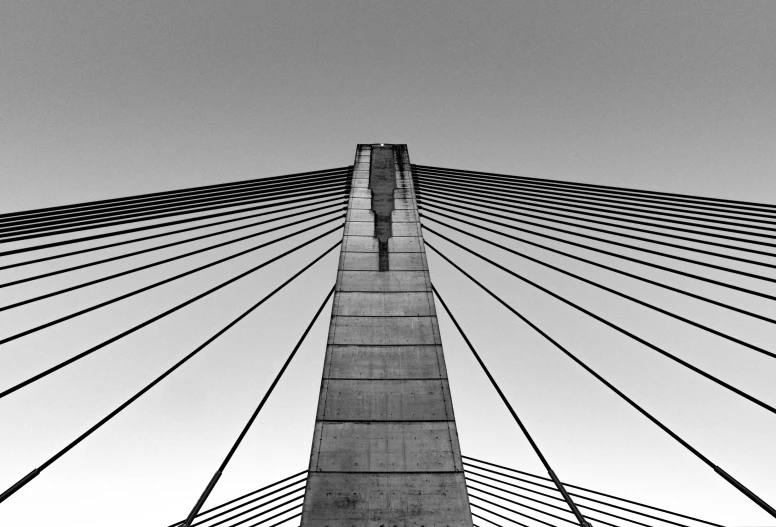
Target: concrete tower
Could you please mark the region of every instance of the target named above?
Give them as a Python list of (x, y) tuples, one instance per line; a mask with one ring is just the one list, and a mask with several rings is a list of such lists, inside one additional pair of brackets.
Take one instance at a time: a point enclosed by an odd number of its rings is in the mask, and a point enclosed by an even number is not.
[(301, 527), (339, 527), (472, 526), (458, 439), (406, 145), (358, 145), (354, 167), (353, 182), (339, 264), (302, 517)]

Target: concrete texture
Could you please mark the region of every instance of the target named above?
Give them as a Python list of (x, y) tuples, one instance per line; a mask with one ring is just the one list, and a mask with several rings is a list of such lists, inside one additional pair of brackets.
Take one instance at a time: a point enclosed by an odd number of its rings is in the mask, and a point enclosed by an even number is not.
[(340, 316), (355, 317), (361, 316), (380, 317), (423, 317), (435, 315), (431, 294), (424, 292), (396, 292), (389, 294), (369, 292), (344, 292), (339, 295), (336, 307)]
[[(309, 474), (302, 525), (341, 526), (396, 526), (417, 525), (426, 527), (471, 525), (471, 521), (461, 522), (462, 517), (469, 517), (469, 506), (462, 472), (425, 473), (368, 473), (352, 474), (313, 472)], [(308, 511), (316, 511), (315, 519), (311, 522)]]
[(374, 271), (339, 271), (337, 285), (340, 290), (353, 292), (360, 291), (390, 292), (403, 291), (424, 291), (424, 287), (429, 283), (427, 271), (390, 271), (386, 272)]
[(411, 379), (446, 378), (441, 346), (360, 346), (356, 345), (346, 346), (331, 345), (328, 349), (325, 366), (324, 377), (330, 379)]
[(406, 148), (402, 145), (358, 145), (353, 174), (353, 183), (338, 271), (301, 524), (305, 527), (433, 527), (468, 527), (472, 525), (449, 386)]
[[(343, 252), (340, 262), (340, 269), (344, 271), (379, 271), (379, 256), (374, 252), (369, 252)], [(425, 259), (421, 253), (389, 253), (388, 257), (390, 264), (390, 268), (397, 271), (423, 271), (427, 270), (427, 264)]]
[(403, 380), (387, 379), (325, 379), (322, 390), (326, 395), (325, 400), (319, 400), (318, 419), (324, 421), (433, 421), (447, 418), (453, 412), (449, 400), (449, 388), (445, 379), (407, 379)]

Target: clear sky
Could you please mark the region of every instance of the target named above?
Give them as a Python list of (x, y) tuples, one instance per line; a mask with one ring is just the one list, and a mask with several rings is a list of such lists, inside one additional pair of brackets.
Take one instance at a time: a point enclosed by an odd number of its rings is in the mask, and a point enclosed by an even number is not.
[[(776, 204), (776, 2), (649, 1), (362, 2), (38, 1), (0, 1), (0, 212), (350, 165), (357, 143), (407, 143), (414, 163), (721, 197)], [(0, 525), (163, 525), (185, 516), (335, 279), (336, 251), (308, 274), (0, 506)], [(767, 516), (698, 461), (430, 254), (431, 276), (563, 479), (736, 526), (775, 525)], [(0, 489), (8, 487), (339, 238), (335, 234), (291, 258), (0, 402)], [(776, 416), (742, 400), (458, 251), (429, 234), (427, 239), (476, 274), (661, 418), (691, 443), (771, 503), (776, 503)], [(213, 504), (307, 467), (329, 313), (327, 309), (217, 488)], [(776, 406), (776, 362), (501, 253), (477, 248)], [(0, 348), (0, 388), (9, 386), (293, 245), (293, 240)], [(440, 317), (463, 452), (540, 473), (541, 467), (475, 366), (444, 314)], [(0, 314), (0, 337), (235, 251), (230, 249)], [(713, 310), (568, 261), (541, 256), (771, 349), (776, 338), (773, 327)], [(2, 304), (155, 260), (155, 254), (1, 291)], [(627, 269), (774, 316), (773, 304), (632, 266)], [(0, 273), (1, 282), (50, 269), (41, 266)], [(775, 294), (773, 284), (743, 278), (738, 283)]]

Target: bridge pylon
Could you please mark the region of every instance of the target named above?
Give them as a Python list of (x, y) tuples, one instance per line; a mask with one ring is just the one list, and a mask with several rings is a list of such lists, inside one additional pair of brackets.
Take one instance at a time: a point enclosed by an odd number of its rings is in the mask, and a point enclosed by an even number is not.
[(471, 527), (472, 523), (450, 391), (406, 145), (358, 145), (354, 164), (351, 190), (337, 277), (301, 523), (302, 527), (378, 526), (393, 527), (426, 526)]

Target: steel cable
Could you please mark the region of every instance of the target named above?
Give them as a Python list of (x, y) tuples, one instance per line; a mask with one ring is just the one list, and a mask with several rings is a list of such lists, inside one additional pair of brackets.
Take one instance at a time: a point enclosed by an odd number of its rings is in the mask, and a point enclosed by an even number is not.
[[(422, 215), (421, 217), (431, 220), (443, 226), (479, 240), (541, 265), (628, 300), (680, 321), (747, 348), (776, 359), (776, 354), (768, 350), (672, 312), (603, 285), (566, 270), (559, 268), (541, 260), (529, 256), (463, 230), (445, 223), (432, 217)], [(655, 285), (661, 285), (660, 283), (646, 279), (642, 279), (636, 275), (567, 253), (504, 233), (474, 224), (470, 224), (476, 227), (490, 232), (570, 258), (596, 266)], [(696, 297), (700, 295), (691, 294), (681, 291), (689, 296)], [(459, 220), (455, 218), (450, 218), (468, 224), (465, 220)], [(758, 317), (770, 321), (767, 317)], [(708, 301), (713, 304), (717, 301)], [(719, 303), (726, 307), (728, 305)]]
[(776, 300), (776, 296), (758, 291), (698, 275), (646, 261), (602, 249), (591, 247), (568, 240), (514, 226), (507, 226), (511, 229), (529, 233), (534, 235), (586, 249), (613, 257), (640, 264), (646, 266), (708, 283), (771, 300)]
[[(297, 473), (258, 489), (208, 509), (199, 513), (198, 517), (232, 504), (240, 500), (278, 485), (303, 474), (306, 476), (301, 481), (306, 481), (307, 470), (304, 470)], [(296, 482), (266, 494), (262, 497), (265, 497), (284, 489), (291, 485), (296, 484), (300, 482)], [(167, 527), (178, 527), (186, 520), (181, 520)], [(261, 497), (255, 499), (261, 499)]]
[(329, 174), (337, 174), (342, 171), (351, 170), (353, 166), (347, 166), (330, 169), (287, 175), (275, 176), (239, 182), (223, 183), (170, 191), (166, 191), (114, 198), (50, 207), (0, 214), (0, 221), (4, 221), (9, 219), (51, 214), (60, 212), (80, 210), (80, 209), (148, 201), (168, 197), (182, 196), (192, 193), (206, 192), (215, 189), (238, 188), (244, 185), (262, 181), (271, 181), (275, 182), (301, 180), (311, 177), (322, 176)]
[[(562, 233), (580, 237), (632, 250), (688, 263), (750, 278), (776, 283), (776, 278), (765, 277), (756, 273), (752, 273), (710, 263), (692, 259), (673, 254), (661, 252), (646, 248), (584, 234), (555, 227), (538, 224), (520, 219), (515, 219), (515, 221)], [(728, 258), (747, 263), (757, 265), (763, 265), (772, 268), (775, 266), (751, 260), (746, 260), (736, 257), (721, 255), (689, 247), (679, 247), (680, 249), (688, 251), (705, 253), (724, 258)], [(422, 204), (424, 200), (420, 200)]]
[(330, 248), (299, 271), (220, 330), (193, 351), (181, 359), (175, 364), (93, 426), (55, 454), (46, 461), (0, 495), (0, 504), (27, 484), (44, 470), (94, 432), (156, 385), (239, 322), (316, 263), (342, 242), (339, 242)]
[[(514, 510), (507, 507), (491, 501), (475, 494), (470, 493), (469, 496), (477, 499), (483, 502), (497, 507), (511, 513), (523, 516), (537, 522), (541, 523), (550, 527), (557, 527), (551, 523)], [(539, 512), (548, 516), (574, 525), (575, 522), (548, 512), (542, 511), (542, 510), (512, 501), (505, 498), (500, 498), (511, 503), (512, 503), (536, 512)], [(618, 527), (608, 522), (601, 521), (601, 523), (614, 527)], [(467, 489), (476, 490), (472, 488), (467, 486)]]
[(491, 384), (494, 388), (540, 460), (560, 492), (581, 527), (590, 527), (589, 523), (585, 519), (553, 470), (539, 448), (502, 391), (471, 343), (466, 335), (435, 287), (432, 282), (432, 290), (439, 300), (448, 316), (466, 343), (481, 368), (488, 378)]
[[(238, 231), (281, 220), (300, 216), (312, 212), (318, 212), (331, 206), (324, 207), (277, 217), (203, 235), (140, 250), (82, 264), (40, 274), (0, 284), (0, 288), (3, 288), (86, 268), (164, 249), (216, 236)], [(312, 216), (306, 217), (302, 220), (284, 225), (277, 228), (279, 229), (320, 218), (332, 214), (344, 212), (347, 207)], [(219, 246), (212, 246), (204, 250), (210, 250)], [(195, 250), (187, 255), (198, 254)], [(181, 255), (174, 258), (179, 259), (186, 256)], [(158, 265), (163, 262), (157, 262), (152, 265)], [(271, 232), (270, 230), (261, 233)]]
[[(502, 527), (501, 525), (491, 520), (481, 516), (475, 513), (476, 512), (471, 512), (472, 517), (481, 519), (489, 523), (498, 527)], [(526, 525), (515, 521), (514, 523), (515, 523), (523, 527), (530, 527)], [(487, 513), (487, 509), (482, 509), (485, 510)]]
[[(304, 486), (280, 497), (275, 498), (265, 503), (256, 506), (209, 525), (208, 527), (216, 527), (234, 519), (238, 518), (256, 510), (260, 509), (266, 505), (290, 495), (305, 491)], [(253, 516), (233, 525), (238, 525), (282, 507), (302, 498), (304, 494), (302, 496), (298, 496), (259, 513)], [(197, 526), (216, 518), (212, 517), (191, 524), (191, 527)]]
[[(725, 527), (712, 522), (643, 503), (568, 483), (563, 482), (567, 487), (628, 503), (660, 512), (699, 522), (716, 527)], [(689, 527), (663, 518), (652, 516), (645, 513), (578, 494), (573, 495), (583, 499), (654, 519), (670, 523), (682, 527)], [(463, 461), (463, 465), (473, 468), (547, 489), (552, 490), (557, 490), (553, 487), (500, 472), (487, 467), (482, 467)], [(467, 459), (513, 472), (546, 481), (550, 481), (545, 477), (512, 468), (499, 465), (467, 456), (461, 457)], [(474, 473), (478, 477), (489, 479), (508, 485), (532, 492), (538, 492), (483, 475)]]
[[(283, 225), (209, 246), (130, 269), (104, 277), (47, 293), (10, 304), (0, 306), (0, 312), (16, 308), (31, 303), (49, 298), (100, 283), (175, 261), (246, 240), (306, 222), (309, 219), (303, 219)], [(310, 227), (314, 228), (345, 217), (343, 214)], [(297, 231), (298, 234), (305, 231)], [(317, 217), (329, 215), (324, 214)], [(285, 239), (281, 237), (277, 240)]]
[[(273, 214), (296, 208), (311, 206), (331, 202), (347, 200), (347, 196), (337, 196), (321, 200), (313, 198), (300, 198), (277, 203), (221, 212), (197, 217), (192, 217), (166, 222), (88, 236), (37, 245), (18, 248), (11, 250), (0, 252), (0, 257), (80, 243), (116, 236), (151, 230), (225, 216), (230, 216), (247, 212), (270, 209), (291, 203), (299, 203), (299, 205), (282, 209), (270, 210), (264, 213), (248, 216), (246, 218), (256, 217), (262, 215)], [(58, 254), (54, 256), (0, 267), (2, 269), (23, 265), (60, 257)], [(164, 236), (169, 233), (165, 232), (151, 237), (129, 240), (107, 246), (99, 247), (96, 249), (157, 237)], [(84, 250), (65, 254), (65, 256), (93, 250), (93, 247)], [(217, 222), (212, 224), (192, 227), (193, 228), (205, 228), (209, 226), (221, 224)], [(232, 218), (226, 221), (240, 221), (243, 217), (238, 218)], [(184, 232), (184, 230), (170, 232), (173, 233)]]
[(295, 251), (320, 239), (342, 227), (338, 227), (306, 242), (251, 269), (185, 301), (118, 334), (50, 368), (0, 392), (0, 399), (32, 383), (37, 381), (78, 360), (149, 325), (230, 284)]
[(545, 185), (574, 188), (599, 189), (603, 192), (636, 195), (659, 196), (664, 199), (686, 200), (690, 202), (700, 201), (718, 203), (726, 206), (739, 208), (750, 207), (757, 211), (763, 208), (767, 210), (776, 210), (776, 205), (770, 204), (760, 204), (751, 202), (716, 198), (705, 197), (682, 194), (633, 189), (621, 187), (574, 182), (564, 182), (557, 180), (508, 175), (484, 172), (468, 171), (412, 164), (412, 169), (432, 169), (440, 171), (447, 171), (459, 174), (469, 174), (477, 176), (486, 176), (490, 179), (512, 181), (519, 180), (533, 182), (540, 182)]
[(455, 175), (444, 175), (424, 170), (419, 170), (413, 173), (419, 178), (425, 178), (430, 182), (440, 182), (475, 190), (511, 191), (523, 195), (544, 195), (557, 196), (561, 198), (581, 198), (585, 201), (570, 199), (571, 202), (592, 203), (614, 204), (623, 206), (636, 205), (643, 208), (625, 208), (647, 212), (654, 210), (664, 210), (674, 212), (687, 212), (703, 216), (737, 219), (748, 221), (763, 221), (756, 218), (765, 218), (767, 224), (776, 224), (776, 218), (773, 214), (757, 212), (732, 212), (724, 214), (724, 209), (687, 204), (671, 206), (665, 206), (664, 202), (651, 202), (642, 203), (638, 199), (595, 194), (582, 190), (559, 190), (553, 187), (538, 187), (521, 183), (510, 183), (487, 181)]
[[(143, 287), (94, 305), (45, 323), (4, 338), (0, 339), (0, 345), (4, 344), (87, 313), (125, 299), (147, 291), (222, 263), (292, 237), (303, 233), (341, 218), (334, 218), (281, 237), (271, 241), (239, 252), (209, 263)], [(324, 233), (324, 235), (339, 230), (340, 226)]]
[(68, 365), (109, 345), (149, 325), (226, 286), (260, 269), (265, 266), (306, 246), (341, 228), (338, 227), (322, 234), (288, 251), (262, 263), (237, 276), (219, 284), (204, 292), (134, 326), (90, 348), (35, 375), (0, 392), (0, 399), (61, 369)]
[[(557, 501), (563, 501), (562, 498), (546, 494), (534, 489), (518, 485), (475, 472), (471, 472), (472, 468), (490, 472), (505, 477), (553, 491), (558, 491), (555, 487), (520, 478), (468, 463), (464, 461), (465, 471), (467, 480), (471, 476), (486, 479)], [(583, 495), (570, 492), (573, 497), (579, 498), (634, 514), (657, 520), (681, 527), (690, 527), (683, 524), (655, 516)], [(666, 513), (673, 514), (719, 527), (723, 526), (683, 515), (662, 509), (604, 494), (606, 496), (653, 509)], [(585, 504), (577, 504), (580, 508), (620, 518), (612, 513), (595, 508)], [(475, 479), (471, 479), (472, 482), (494, 488), (506, 493), (512, 492)], [(570, 488), (581, 488), (569, 484), (563, 483)], [(588, 492), (599, 493), (585, 489)], [(533, 477), (539, 476), (529, 474)]]
[[(472, 222), (438, 212), (434, 208), (430, 209), (424, 205), (423, 210), (469, 225), (506, 236), (543, 249), (614, 272), (675, 292), (752, 317), (771, 323), (776, 323), (775, 319), (721, 302), (662, 283), (597, 262), (536, 243), (521, 238), (517, 238)], [(598, 253), (598, 248), (572, 243), (570, 244)], [(490, 223), (508, 228), (513, 226), (492, 220), (482, 219)], [(540, 237), (548, 237), (546, 235), (532, 231), (525, 231)], [(481, 219), (475, 216), (457, 212), (453, 209), (453, 212), (477, 219)], [(557, 241), (563, 240), (560, 238), (551, 238)], [(524, 230), (517, 228), (513, 230)], [(452, 210), (443, 208), (443, 210)]]
[(325, 298), (323, 302), (276, 376), (269, 388), (237, 438), (216, 472), (210, 481), (184, 523), (184, 527), (190, 527), (193, 519), (197, 514), (217, 483), (226, 467), (276, 386), (310, 331), (334, 292), (334, 285)]
[[(481, 506), (476, 503), (470, 503), (470, 506), (481, 510), (505, 520), (511, 523), (519, 525), (523, 527), (529, 527), (515, 520), (494, 512), (491, 510)], [(551, 527), (557, 527), (549, 524), (540, 520), (536, 520), (540, 523), (542, 523)], [(518, 515), (522, 517), (526, 517), (526, 515), (511, 511)], [(475, 516), (479, 518), (486, 519), (480, 516)], [(494, 522), (490, 522), (495, 525), (499, 525)], [(476, 515), (473, 513), (471, 514), (474, 516)], [(533, 519), (529, 516), (528, 518)]]
[[(714, 376), (653, 344), (616, 324), (607, 320), (575, 303), (520, 275), (439, 233), (428, 227), (424, 226), (427, 230), (502, 270), (541, 291), (587, 315), (624, 335), (672, 360), (677, 363), (772, 413), (776, 414), (776, 408)], [(559, 272), (572, 276), (592, 285), (596, 285), (608, 291), (638, 303), (643, 304), (638, 300), (577, 276), (571, 273), (547, 264), (541, 264)], [(493, 245), (538, 263), (542, 262), (499, 245), (490, 241)], [(486, 241), (474, 235), (469, 235), (480, 239)]]
[(182, 198), (172, 198), (139, 205), (124, 205), (105, 210), (101, 208), (94, 211), (88, 211), (61, 213), (52, 217), (48, 216), (36, 219), (24, 219), (10, 220), (0, 224), (0, 232), (20, 231), (34, 226), (52, 228), (62, 224), (67, 225), (81, 223), (98, 223), (107, 219), (127, 218), (146, 215), (154, 212), (178, 210), (183, 215), (187, 209), (199, 207), (204, 204), (227, 203), (258, 195), (272, 196), (285, 194), (302, 190), (317, 191), (336, 188), (348, 184), (349, 180), (348, 172), (343, 172), (336, 178), (328, 178), (322, 181), (315, 181), (266, 185), (254, 188), (209, 193), (203, 196), (198, 196)]
[[(294, 510), (302, 506), (302, 504), (292, 507), (287, 510), (277, 514), (274, 516), (253, 524), (247, 527), (256, 527), (272, 519), (276, 518)], [(301, 512), (299, 513), (288, 517), (268, 527), (275, 527), (293, 519), (301, 516), (302, 514)], [(235, 526), (229, 526), (234, 527), (239, 524), (235, 524)]]
[[(303, 203), (298, 205), (270, 211), (263, 212), (235, 218), (231, 218), (211, 223), (198, 225), (181, 229), (173, 230), (147, 236), (101, 245), (89, 247), (82, 249), (0, 266), (0, 270), (4, 270), (53, 260), (86, 253), (140, 242), (208, 228), (220, 225), (238, 222), (260, 217), (312, 206), (312, 204)], [(299, 211), (295, 214), (305, 214), (337, 206), (345, 205), (346, 201), (341, 198), (330, 198), (313, 204), (330, 203), (316, 208)], [(275, 218), (267, 221), (274, 221)]]
[(613, 391), (625, 401), (710, 467), (719, 475), (776, 519), (776, 510), (726, 472), (719, 467), (662, 423), (593, 370), (559, 343), (507, 303), (427, 242), (424, 244), (429, 247), (446, 261), (472, 281), (538, 333), (601, 382)]
[[(561, 507), (518, 493), (499, 488), (495, 486), (479, 482), (475, 480), (471, 480), (471, 482), (490, 487), (500, 492), (538, 503), (544, 506), (557, 510), (568, 512), (567, 510)], [(654, 527), (648, 524), (594, 508), (578, 504), (579, 507), (588, 511), (602, 513), (611, 517), (637, 524), (643, 527)], [(532, 510), (553, 516), (538, 509), (533, 508), (515, 501), (476, 487), (466, 486), (468, 488), (495, 498), (501, 499), (510, 503), (528, 508)], [(596, 522), (614, 527), (618, 526), (607, 521), (599, 518), (590, 517), (590, 520)], [(554, 517), (570, 523), (575, 523), (569, 520), (555, 516)], [(552, 497), (546, 496), (552, 499), (563, 502), (562, 498)], [(542, 492), (537, 495), (545, 496)]]
[[(202, 524), (239, 509), (266, 497), (267, 497), (277, 492), (299, 484), (305, 484), (307, 479), (302, 479), (302, 480), (285, 486), (277, 490), (258, 497), (209, 517), (201, 520), (196, 523), (192, 523), (192, 527)], [(258, 505), (235, 516), (223, 521), (228, 521), (228, 520), (251, 511), (262, 507), (268, 504), (286, 497), (299, 491), (303, 491), (306, 487), (301, 487), (268, 501)], [(196, 518), (200, 518), (204, 513), (199, 513)]]
[[(465, 475), (466, 479), (472, 483), (485, 486), (513, 496), (518, 497), (544, 505), (551, 508), (567, 512), (564, 508), (518, 493), (511, 491), (470, 478)], [(645, 527), (651, 527), (649, 525), (589, 506), (578, 504), (578, 508), (607, 515), (616, 518), (639, 524)], [(516, 487), (546, 498), (563, 502), (563, 499), (555, 496), (550, 496), (532, 489), (527, 489), (514, 485)], [(591, 517), (592, 521), (600, 522), (617, 527), (617, 526), (600, 519)], [(475, 489), (495, 497), (500, 498), (500, 496), (472, 487)], [(573, 497), (580, 497), (579, 495), (570, 493)], [(625, 509), (626, 511), (637, 514), (629, 509)], [(675, 522), (668, 522), (677, 525), (682, 525)], [(656, 517), (647, 515), (652, 518), (662, 520)], [(608, 506), (612, 506), (606, 503), (603, 503)]]
[[(336, 195), (343, 195), (348, 187), (343, 185), (342, 189), (337, 189), (326, 192), (317, 191), (313, 192), (305, 191), (286, 193), (279, 196), (274, 196), (243, 200), (236, 204), (222, 204), (208, 205), (182, 212), (177, 211), (146, 215), (141, 217), (117, 220), (96, 224), (90, 224), (60, 229), (53, 231), (43, 228), (28, 229), (22, 234), (11, 237), (5, 237), (10, 235), (0, 235), (0, 243), (10, 243), (43, 237), (54, 236), (83, 231), (147, 221), (176, 216), (191, 214), (217, 209), (240, 206), (258, 203), (263, 203), (289, 197), (309, 196), (326, 197)], [(70, 222), (66, 225), (74, 225), (80, 222)]]
[[(476, 216), (456, 210), (463, 209), (499, 218), (522, 223), (551, 230), (559, 230), (563, 232), (570, 233), (574, 231), (561, 230), (544, 224), (528, 221), (522, 218), (531, 218), (556, 224), (567, 225), (572, 227), (635, 240), (682, 250), (740, 262), (744, 263), (776, 269), (776, 265), (760, 261), (697, 248), (686, 245), (682, 245), (617, 231), (608, 230), (572, 222), (543, 217), (538, 215), (521, 212), (517, 217), (503, 215), (488, 211), (483, 211), (468, 207), (464, 207), (452, 204), (457, 209), (450, 209), (437, 204), (444, 201), (429, 198), (425, 198), (426, 204), (445, 210), (452, 211), (467, 216), (482, 219)], [(770, 257), (776, 257), (776, 253), (743, 248), (734, 245), (711, 242), (683, 236), (673, 235), (668, 235), (651, 231), (610, 224), (622, 229), (648, 232), (654, 235), (664, 235), (698, 244), (718, 246), (732, 250), (752, 253)]]
[[(232, 524), (228, 527), (236, 527), (261, 516), (269, 512), (271, 512), (305, 497), (303, 493), (302, 496), (299, 496), (266, 510)], [(301, 504), (290, 507), (289, 509), (280, 512), (257, 523), (252, 525), (260, 525), (294, 510), (302, 505)], [(224, 523), (223, 522), (218, 522), (207, 527), (215, 527)], [(282, 521), (287, 521), (292, 518), (288, 518)]]
[[(548, 210), (565, 212), (570, 212), (580, 215), (576, 219), (583, 221), (595, 222), (587, 218), (600, 218), (628, 223), (619, 228), (627, 229), (631, 224), (640, 225), (680, 232), (685, 232), (697, 235), (729, 240), (741, 243), (746, 243), (769, 247), (776, 247), (776, 243), (727, 235), (716, 232), (701, 231), (678, 226), (676, 222), (664, 224), (634, 219), (630, 217), (624, 219), (615, 216), (582, 211), (575, 211), (563, 207), (531, 205), (530, 201), (524, 206), (516, 205), (509, 200), (495, 200), (452, 192), (424, 188), (418, 199), (426, 199), (429, 192), (432, 196), (467, 205), (473, 205), (490, 208), (504, 212), (513, 212), (509, 209), (502, 208), (498, 206), (519, 210), (526, 210), (548, 214)], [(746, 235), (754, 235), (754, 233), (740, 231)], [(562, 217), (574, 217), (567, 215), (562, 215)], [(699, 239), (699, 244), (705, 241)]]
[[(604, 212), (611, 215), (623, 215), (638, 218), (661, 221), (709, 229), (713, 229), (759, 237), (776, 238), (776, 235), (737, 230), (730, 227), (739, 227), (750, 229), (758, 229), (768, 231), (776, 231), (776, 228), (722, 220), (718, 219), (714, 220), (689, 216), (668, 213), (664, 211), (657, 212), (643, 211), (637, 208), (621, 207), (610, 205), (593, 206), (585, 205), (586, 202), (569, 198), (561, 199), (551, 197), (541, 198), (521, 192), (515, 192), (507, 193), (495, 191), (474, 190), (464, 185), (447, 185), (436, 182), (433, 188), (439, 192), (452, 192), (456, 194), (476, 196), (503, 200), (512, 203), (520, 203), (533, 202), (555, 204), (567, 204), (564, 210), (575, 209), (580, 209), (585, 211)], [(711, 224), (696, 223), (685, 219), (709, 222)], [(515, 194), (519, 196), (528, 196), (525, 198), (511, 198)], [(647, 212), (650, 214), (643, 214), (639, 212)], [(672, 219), (663, 219), (665, 217)]]

